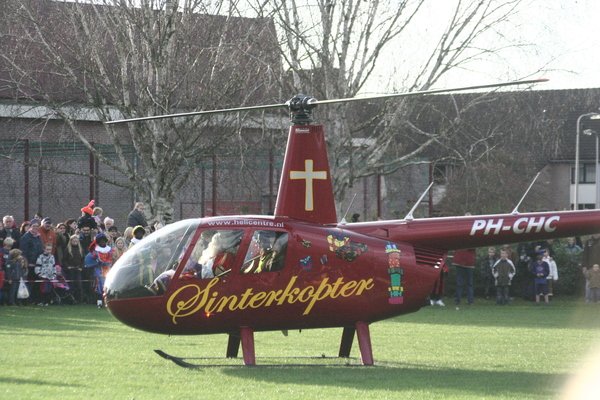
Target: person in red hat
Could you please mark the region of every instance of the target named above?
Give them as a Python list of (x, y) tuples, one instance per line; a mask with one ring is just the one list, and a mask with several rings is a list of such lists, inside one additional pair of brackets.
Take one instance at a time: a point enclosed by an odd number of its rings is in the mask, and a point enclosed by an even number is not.
[(90, 244), (89, 249), (90, 250), (84, 261), (87, 268), (94, 268), (94, 273), (95, 283), (94, 287), (97, 295), (97, 308), (103, 308), (103, 288), (106, 276), (113, 264), (113, 254), (114, 250), (109, 246), (107, 236), (103, 233), (98, 233), (95, 237), (94, 241)]
[(94, 207), (95, 201), (92, 199), (86, 206), (81, 209), (83, 215), (78, 219), (77, 226), (80, 230), (84, 227), (88, 227), (92, 230), (97, 230), (98, 226), (96, 221), (93, 216), (94, 211)]

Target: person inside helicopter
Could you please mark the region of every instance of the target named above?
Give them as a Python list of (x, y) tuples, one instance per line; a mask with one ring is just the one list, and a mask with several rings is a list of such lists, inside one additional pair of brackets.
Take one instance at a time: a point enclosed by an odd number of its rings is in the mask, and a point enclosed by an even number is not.
[(123, 254), (115, 264), (107, 277), (105, 285), (106, 299), (143, 297), (157, 295), (162, 292), (160, 282), (166, 288), (188, 247), (199, 224), (199, 220), (184, 220), (169, 225), (153, 233), (138, 244)]
[(201, 237), (196, 245), (188, 262), (181, 275), (183, 279), (193, 277), (203, 279), (210, 279), (216, 276), (219, 276), (230, 271), (236, 256), (241, 240), (243, 232), (238, 230), (234, 231), (222, 230), (224, 231), (207, 231), (203, 232)]
[(246, 259), (242, 267), (242, 273), (246, 274), (267, 272), (279, 270), (283, 267), (283, 259), (285, 255), (285, 249), (287, 245), (287, 232), (266, 231), (256, 231), (253, 236), (250, 247), (246, 256)]

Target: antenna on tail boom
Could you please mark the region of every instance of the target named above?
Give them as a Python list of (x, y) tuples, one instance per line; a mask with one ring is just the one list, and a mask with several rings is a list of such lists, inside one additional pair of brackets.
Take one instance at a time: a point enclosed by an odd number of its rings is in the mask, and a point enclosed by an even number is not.
[(518, 208), (524, 200), (527, 195), (538, 178), (541, 173), (541, 171), (536, 174), (536, 175), (527, 189), (520, 200), (515, 207), (511, 213), (512, 214), (514, 215), (519, 214)]
[(434, 182), (431, 182), (427, 188), (416, 202), (412, 208), (409, 212), (405, 217), (404, 220), (409, 221), (415, 220), (414, 219), (413, 212), (414, 212), (430, 189), (433, 186)]
[(357, 193), (355, 193), (347, 209), (340, 222), (341, 224), (345, 224), (347, 223), (346, 218), (347, 215), (356, 197)]

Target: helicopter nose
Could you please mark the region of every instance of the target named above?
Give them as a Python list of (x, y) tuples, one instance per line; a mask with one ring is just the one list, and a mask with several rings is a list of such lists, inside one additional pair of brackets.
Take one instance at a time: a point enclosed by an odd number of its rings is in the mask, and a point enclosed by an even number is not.
[(158, 333), (171, 333), (168, 329), (170, 324), (165, 311), (161, 312), (164, 308), (164, 301), (161, 295), (156, 297), (131, 298), (121, 299), (109, 299), (105, 298), (108, 310), (114, 317), (125, 324), (134, 328), (149, 332)]

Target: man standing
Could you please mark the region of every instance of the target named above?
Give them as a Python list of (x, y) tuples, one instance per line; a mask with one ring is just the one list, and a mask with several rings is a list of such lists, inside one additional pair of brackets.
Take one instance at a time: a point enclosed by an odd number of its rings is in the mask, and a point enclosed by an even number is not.
[(15, 224), (15, 219), (11, 215), (7, 215), (3, 217), (3, 229), (0, 230), (0, 239), (4, 239), (7, 237), (11, 237), (14, 241), (12, 248), (19, 248), (20, 233)]
[(148, 226), (144, 213), (145, 207), (143, 202), (136, 202), (132, 211), (128, 215), (127, 222), (127, 226), (130, 227), (142, 226), (144, 228)]
[[(594, 234), (585, 241), (583, 250), (582, 259), (582, 266), (588, 269), (592, 269), (594, 264), (600, 264), (600, 234)], [(585, 298), (587, 304), (591, 301), (591, 294), (589, 288), (589, 280), (586, 279), (586, 285)]]
[(50, 218), (47, 217), (42, 220), (41, 225), (39, 232), (44, 248), (48, 245), (52, 246), (51, 254), (55, 254), (56, 250), (56, 244), (57, 242), (56, 233), (52, 225), (52, 222)]
[(476, 253), (475, 249), (464, 249), (460, 250), (456, 250), (453, 259), (453, 264), (456, 268), (456, 287), (455, 302), (457, 310), (461, 300), (464, 286), (467, 285), (467, 301), (470, 306), (473, 302), (473, 275), (476, 259)]

